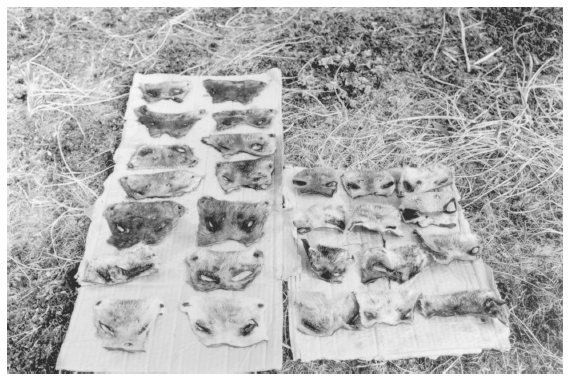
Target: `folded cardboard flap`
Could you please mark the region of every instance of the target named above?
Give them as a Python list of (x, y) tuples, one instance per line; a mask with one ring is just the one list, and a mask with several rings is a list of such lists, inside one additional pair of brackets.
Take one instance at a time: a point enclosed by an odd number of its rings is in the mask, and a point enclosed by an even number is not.
[[(299, 235), (289, 218), (284, 231), (291, 232), (290, 243), (285, 242), (286, 251), (285, 262), (292, 275), (288, 282), (290, 299), (289, 308), (289, 327), (294, 359), (304, 361), (323, 359), (342, 360), (358, 359), (367, 360), (390, 360), (419, 357), (436, 358), (443, 355), (459, 355), (479, 352), (484, 349), (510, 350), (509, 329), (496, 319), (483, 319), (471, 316), (427, 319), (416, 308), (413, 324), (403, 324), (392, 326), (377, 324), (371, 328), (358, 331), (340, 330), (328, 337), (317, 337), (304, 334), (299, 331), (297, 325), (299, 321), (298, 312), (294, 305), (298, 293), (308, 290), (322, 292), (330, 298), (338, 298), (353, 292), (383, 291), (401, 289), (409, 289), (428, 295), (438, 295), (457, 292), (484, 289), (492, 290), (500, 298), (491, 270), (481, 259), (474, 261), (454, 261), (447, 265), (436, 264), (426, 269), (409, 281), (401, 284), (382, 279), (366, 285), (362, 284), (360, 270), (360, 254), (363, 249), (383, 245), (382, 234), (363, 230), (343, 234), (328, 228), (312, 234), (322, 235), (321, 239), (346, 248), (355, 254), (357, 262), (345, 275), (343, 282), (339, 284), (329, 283), (319, 279), (310, 271), (301, 238), (309, 235)], [(284, 193), (290, 210), (304, 210), (317, 203), (344, 204), (347, 210), (364, 203), (388, 203), (398, 207), (400, 200), (393, 195), (389, 197), (371, 196), (352, 199), (341, 189), (331, 198), (309, 195), (299, 195), (292, 187), (292, 177), (303, 168), (287, 168), (284, 172)], [(419, 226), (404, 224), (404, 237), (384, 235), (388, 249), (412, 244), (419, 245), (419, 239), (412, 232)], [(429, 234), (448, 234), (454, 232), (471, 232), (460, 205), (457, 214), (457, 226), (451, 229), (432, 226), (420, 229)], [(449, 186), (459, 201), (460, 197), (454, 184)], [(398, 169), (391, 169), (396, 178)], [(342, 172), (337, 171), (338, 178)]]
[[(179, 309), (182, 303), (201, 293), (190, 286), (186, 256), (197, 248), (198, 213), (197, 204), (200, 197), (210, 196), (220, 200), (251, 202), (267, 201), (274, 205), (280, 205), (282, 198), (283, 131), (281, 117), (281, 73), (277, 68), (262, 74), (233, 77), (198, 77), (156, 74), (150, 75), (135, 74), (127, 106), (121, 143), (114, 155), (115, 170), (104, 183), (105, 190), (93, 207), (92, 222), (88, 233), (84, 257), (77, 273), (81, 284), (69, 327), (56, 364), (57, 369), (72, 371), (122, 373), (239, 373), (279, 369), (282, 365), (281, 335), (283, 322), (282, 307), (282, 282), (279, 278), (283, 270), (283, 233), (280, 213), (272, 212), (266, 221), (262, 238), (251, 246), (264, 252), (264, 266), (258, 276), (242, 291), (213, 291), (205, 295), (216, 293), (254, 298), (264, 301), (265, 311), (262, 318), (267, 330), (268, 340), (245, 348), (236, 348), (227, 346), (205, 347), (192, 331), (188, 317)], [(159, 244), (150, 246), (161, 262), (158, 273), (113, 286), (91, 285), (83, 281), (87, 261), (112, 255), (117, 249), (106, 242), (112, 233), (102, 213), (110, 204), (132, 201), (118, 182), (121, 177), (133, 174), (156, 173), (171, 169), (132, 169), (127, 166), (132, 156), (141, 145), (187, 145), (198, 159), (197, 164), (187, 170), (205, 177), (194, 191), (168, 199), (183, 205), (186, 211), (174, 229)], [(243, 188), (227, 195), (221, 188), (215, 174), (215, 163), (225, 161), (232, 161), (255, 158), (243, 152), (226, 159), (215, 149), (201, 142), (201, 138), (218, 133), (213, 113), (231, 110), (245, 110), (253, 108), (273, 109), (277, 111), (270, 125), (262, 132), (275, 134), (276, 142), (274, 184), (271, 190), (263, 191)], [(167, 312), (158, 318), (147, 340), (145, 352), (129, 353), (104, 349), (93, 322), (93, 307), (100, 299), (137, 299), (157, 297), (163, 300)], [(148, 128), (137, 121), (135, 109), (146, 105), (149, 111), (160, 113), (176, 113), (204, 111), (202, 116), (185, 135), (177, 139), (166, 134), (152, 138)], [(247, 105), (235, 102), (214, 103), (201, 82), (207, 78), (233, 80), (253, 79), (267, 83), (263, 91)], [(187, 81), (191, 89), (181, 101), (164, 100), (148, 103), (144, 100), (140, 85), (144, 83), (158, 83), (167, 81)], [(216, 250), (245, 250), (244, 245), (233, 240), (209, 247)], [(252, 133), (261, 131), (251, 126), (239, 125), (224, 133)], [(157, 199), (145, 200), (135, 202), (151, 202)]]

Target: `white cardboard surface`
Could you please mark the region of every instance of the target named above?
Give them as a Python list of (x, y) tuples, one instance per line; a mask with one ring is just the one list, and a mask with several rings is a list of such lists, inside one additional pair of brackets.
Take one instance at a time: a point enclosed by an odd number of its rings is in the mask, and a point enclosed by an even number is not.
[[(283, 231), (282, 213), (274, 212), (282, 207), (283, 130), (281, 116), (281, 72), (276, 68), (263, 74), (234, 77), (197, 77), (159, 74), (149, 75), (135, 74), (127, 106), (121, 143), (114, 155), (115, 166), (114, 171), (105, 182), (105, 191), (94, 205), (84, 258), (78, 272), (80, 288), (66, 337), (55, 368), (70, 371), (121, 373), (236, 373), (282, 369), (282, 287)], [(178, 309), (181, 303), (197, 293), (187, 282), (187, 266), (184, 258), (196, 248), (196, 234), (198, 226), (197, 200), (204, 195), (223, 200), (253, 202), (272, 201), (274, 210), (268, 218), (264, 227), (264, 236), (252, 246), (264, 252), (265, 263), (262, 272), (244, 291), (215, 291), (211, 293), (231, 293), (260, 298), (266, 302), (265, 316), (269, 340), (246, 348), (221, 347), (209, 348), (200, 343), (192, 331), (187, 315)], [(165, 171), (169, 169), (131, 170), (126, 165), (138, 146), (143, 144), (156, 145), (185, 144), (192, 148), (200, 163), (188, 170), (204, 177), (197, 190), (182, 196), (168, 199), (186, 206), (186, 213), (172, 232), (159, 244), (151, 247), (162, 263), (158, 274), (136, 279), (128, 283), (114, 286), (94, 285), (82, 282), (86, 260), (108, 255), (117, 249), (107, 243), (111, 233), (103, 214), (106, 207), (117, 202), (131, 201), (117, 180), (122, 176)], [(266, 191), (242, 189), (226, 195), (221, 188), (215, 175), (215, 163), (222, 161), (232, 161), (256, 158), (243, 153), (226, 160), (216, 149), (200, 142), (202, 137), (223, 133), (247, 133), (275, 133), (278, 144), (275, 159), (274, 186)], [(131, 353), (105, 350), (93, 324), (93, 305), (102, 298), (143, 298), (158, 297), (166, 303), (166, 314), (158, 317), (154, 329), (149, 335), (144, 353)], [(192, 88), (181, 103), (163, 101), (147, 104), (148, 110), (165, 113), (177, 113), (206, 109), (206, 115), (196, 123), (187, 135), (179, 139), (164, 135), (159, 138), (151, 138), (146, 127), (138, 122), (133, 110), (145, 104), (138, 84), (168, 81), (183, 80), (192, 82)], [(201, 83), (206, 78), (237, 80), (252, 79), (268, 83), (264, 90), (247, 105), (235, 102), (214, 103)], [(217, 133), (212, 116), (214, 112), (268, 107), (278, 111), (270, 127), (262, 130), (247, 125)], [(244, 250), (245, 246), (237, 242), (229, 241), (208, 247), (215, 250)], [(166, 199), (146, 199), (138, 202), (160, 201)]]
[[(470, 353), (478, 353), (483, 349), (510, 350), (509, 329), (496, 319), (482, 319), (474, 317), (424, 318), (416, 306), (413, 324), (392, 326), (376, 324), (373, 328), (359, 331), (339, 330), (329, 337), (317, 337), (304, 334), (297, 330), (297, 311), (293, 304), (299, 291), (322, 291), (330, 298), (337, 298), (352, 292), (379, 291), (409, 287), (426, 295), (444, 294), (468, 290), (491, 289), (499, 296), (491, 269), (480, 259), (474, 262), (456, 261), (447, 266), (438, 264), (426, 269), (411, 280), (401, 285), (382, 278), (368, 285), (361, 284), (360, 267), (360, 253), (363, 248), (382, 246), (381, 235), (374, 232), (338, 233), (331, 229), (325, 229), (305, 235), (310, 239), (310, 234), (314, 234), (320, 238), (326, 237), (328, 244), (346, 245), (346, 249), (355, 253), (356, 262), (341, 284), (332, 284), (318, 279), (308, 267), (305, 251), (299, 239), (294, 237), (296, 230), (290, 220), (286, 219), (286, 234), (290, 235), (285, 241), (287, 256), (285, 266), (293, 275), (289, 280), (289, 329), (294, 359), (304, 361), (323, 359), (342, 360), (358, 359), (369, 360), (392, 360), (416, 357), (436, 358), (442, 355), (458, 355)], [(336, 204), (343, 203), (347, 210), (361, 203), (390, 203), (398, 207), (399, 201), (395, 194), (390, 197), (369, 196), (352, 200), (346, 193), (338, 179), (338, 190), (332, 198), (314, 195), (298, 195), (292, 186), (292, 177), (303, 168), (287, 168), (284, 172), (284, 192), (288, 210), (305, 209), (316, 203)], [(458, 226), (452, 229), (431, 226), (423, 229), (415, 225), (404, 224), (405, 236), (401, 238), (385, 235), (387, 249), (419, 242), (412, 232), (416, 229), (434, 234), (469, 232), (469, 225), (459, 207)], [(452, 189), (459, 196), (453, 184)]]

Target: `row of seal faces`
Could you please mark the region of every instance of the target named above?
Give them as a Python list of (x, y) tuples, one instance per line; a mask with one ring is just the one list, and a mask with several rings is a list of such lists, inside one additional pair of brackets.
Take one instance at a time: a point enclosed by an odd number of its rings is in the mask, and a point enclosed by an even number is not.
[[(438, 189), (454, 183), (454, 168), (437, 163), (423, 167), (415, 167), (404, 165), (399, 171), (399, 176), (390, 170), (379, 170), (347, 171), (340, 176), (340, 180), (345, 191), (352, 199), (367, 196), (380, 196), (389, 197), (395, 190), (398, 197), (403, 197), (407, 195), (416, 195)], [(336, 172), (330, 168), (313, 168), (302, 170), (293, 177), (293, 185), (299, 194), (313, 194), (331, 197), (337, 192), (338, 184)]]
[(404, 234), (403, 224), (416, 225), (422, 228), (434, 226), (450, 229), (456, 227), (459, 221), (458, 206), (454, 194), (448, 191), (430, 192), (418, 195), (413, 195), (403, 198), (399, 208), (389, 204), (376, 204), (370, 203), (360, 204), (347, 211), (343, 205), (315, 204), (305, 210), (295, 210), (291, 212), (291, 219), (299, 234), (305, 234), (315, 229), (326, 228), (334, 229), (341, 232), (351, 232), (356, 230), (357, 228), (384, 234), (388, 233), (401, 238)]
[(358, 330), (370, 328), (377, 324), (393, 325), (404, 324), (413, 324), (415, 308), (418, 304), (421, 314), (428, 319), (434, 317), (475, 316), (484, 319), (491, 319), (496, 318), (504, 324), (508, 324), (508, 314), (502, 306), (506, 303), (489, 290), (465, 291), (449, 294), (424, 296), (417, 292), (406, 289), (377, 292), (351, 293), (336, 299), (329, 299), (323, 292), (306, 291), (298, 293), (295, 297), (296, 319), (297, 329), (304, 334), (321, 337), (330, 336), (339, 329)]
[[(416, 229), (415, 233), (420, 237), (421, 246), (409, 245), (391, 249), (383, 247), (374, 247), (356, 254), (360, 256), (361, 272), (361, 282), (365, 284), (372, 283), (379, 279), (385, 279), (401, 284), (413, 279), (417, 275), (427, 268), (437, 265), (447, 265), (455, 260), (466, 261), (473, 261), (480, 258), (480, 246), (479, 239), (476, 235), (469, 233), (464, 233), (444, 235), (431, 235), (421, 234)], [(316, 239), (300, 238), (307, 257), (308, 266), (317, 278), (330, 283), (342, 283), (347, 272), (352, 268), (356, 261), (355, 254), (344, 247), (329, 244), (326, 235)]]
[[(200, 342), (206, 346), (215, 346), (226, 345), (234, 347), (247, 347), (268, 340), (267, 328), (264, 319), (265, 304), (259, 299), (250, 297), (229, 295), (225, 296), (216, 295), (194, 297), (180, 304), (180, 310), (188, 316), (192, 330)], [(165, 313), (166, 307), (163, 301), (157, 298), (146, 299), (104, 299), (97, 302), (94, 306), (94, 322), (98, 336), (103, 340), (102, 346), (109, 350), (122, 350), (128, 352), (145, 352), (147, 339), (154, 327), (158, 316)]]
[[(178, 139), (184, 137), (194, 126), (198, 122), (206, 116), (206, 110), (202, 109), (196, 112), (192, 111), (180, 113), (161, 113), (152, 111), (145, 105), (134, 110), (138, 122), (143, 125), (148, 129), (149, 135), (153, 138), (158, 138), (164, 134)], [(223, 131), (241, 125), (248, 125), (260, 129), (265, 129), (270, 126), (277, 111), (270, 109), (252, 109), (250, 110), (242, 110), (218, 112), (213, 114), (213, 117), (216, 122), (216, 131)]]
[[(188, 266), (188, 282), (195, 290), (206, 292), (218, 290), (240, 291), (246, 289), (257, 277), (261, 273), (264, 263), (264, 254), (261, 250), (254, 248), (238, 251), (218, 251), (200, 248), (187, 255), (185, 261)], [(130, 282), (138, 278), (157, 274), (160, 270), (160, 260), (150, 247), (142, 243), (138, 243), (132, 247), (115, 251), (111, 254), (86, 261), (85, 271), (81, 281), (93, 284), (116, 285)]]
[[(270, 211), (270, 202), (253, 203), (218, 200), (212, 197), (202, 197), (197, 201), (199, 223), (197, 235), (197, 246), (208, 246), (230, 240), (236, 241), (248, 246), (258, 241), (264, 235), (263, 228)], [(112, 234), (108, 241), (108, 243), (120, 249), (128, 248), (140, 242), (149, 245), (155, 245), (161, 242), (174, 228), (180, 219), (186, 212), (186, 208), (182, 205), (173, 201), (158, 201), (154, 202), (126, 202), (113, 204), (107, 207), (104, 214)]]
[[(203, 81), (203, 86), (212, 98), (213, 103), (220, 103), (228, 101), (241, 103), (245, 105), (250, 103), (256, 97), (260, 94), (268, 83), (252, 80), (233, 81), (227, 80), (216, 80), (208, 79)], [(154, 103), (163, 100), (170, 100), (178, 103), (182, 103), (187, 94), (192, 90), (192, 83), (188, 81), (165, 81), (167, 82), (141, 84), (140, 88), (144, 100), (149, 103)]]

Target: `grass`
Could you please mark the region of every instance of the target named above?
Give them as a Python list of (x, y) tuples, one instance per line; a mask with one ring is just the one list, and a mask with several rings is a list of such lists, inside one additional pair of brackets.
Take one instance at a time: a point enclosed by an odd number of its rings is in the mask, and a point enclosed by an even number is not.
[(82, 257), (89, 223), (88, 208), (102, 192), (102, 183), (113, 169), (112, 155), (120, 141), (127, 94), (134, 73), (182, 73), (192, 75), (229, 75), (261, 72), (278, 66), (284, 75), (283, 110), (287, 161), (306, 166), (326, 165), (338, 168), (389, 167), (408, 160), (422, 164), (438, 161), (455, 165), (458, 185), (469, 221), (485, 242), (485, 260), (494, 270), (499, 290), (511, 309), (511, 352), (488, 351), (475, 355), (381, 362), (349, 361), (318, 361), (307, 363), (292, 361), (288, 338), (285, 334), (283, 373), (562, 373), (562, 247), (563, 144), (562, 119), (562, 9), (544, 8), (475, 9), (235, 9), (33, 9), (9, 8), (8, 17), (8, 373), (53, 373), (78, 289), (73, 276)]

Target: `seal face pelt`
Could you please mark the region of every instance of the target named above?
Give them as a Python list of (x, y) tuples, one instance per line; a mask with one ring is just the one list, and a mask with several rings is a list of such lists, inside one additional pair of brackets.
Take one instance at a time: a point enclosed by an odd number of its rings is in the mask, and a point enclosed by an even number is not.
[(235, 202), (220, 200), (210, 197), (203, 197), (198, 200), (198, 204), (199, 223), (197, 235), (197, 242), (198, 246), (208, 246), (229, 240), (233, 240), (248, 246), (258, 241), (263, 235), (263, 228), (268, 216), (270, 212), (270, 203), (266, 201), (257, 203)]
[(146, 102), (151, 103), (157, 102), (161, 100), (171, 100), (178, 103), (182, 103), (185, 97), (191, 89), (191, 82), (175, 81), (166, 81), (168, 82), (140, 84), (140, 88), (143, 94), (143, 98)]
[(419, 303), (422, 313), (425, 317), (430, 318), (436, 316), (442, 317), (461, 316), (472, 316), (498, 318), (503, 324), (508, 325), (508, 312), (502, 307), (506, 302), (497, 297), (493, 291), (487, 290), (477, 290), (475, 291), (464, 291), (450, 294), (438, 295), (425, 295), (420, 298)]
[(251, 109), (247, 110), (234, 110), (218, 112), (213, 114), (213, 117), (216, 122), (216, 131), (224, 131), (235, 127), (239, 125), (246, 125), (260, 129), (268, 128), (271, 124), (276, 114), (277, 116), (277, 111), (272, 109)]
[(203, 85), (208, 93), (212, 98), (213, 103), (220, 103), (228, 101), (237, 102), (241, 103), (245, 105), (250, 103), (253, 99), (260, 94), (267, 84), (261, 81), (249, 80), (238, 81), (220, 80), (207, 79), (203, 81)]
[(82, 280), (90, 283), (111, 285), (129, 282), (137, 278), (152, 275), (159, 271), (159, 262), (158, 258), (153, 252), (150, 247), (141, 243), (139, 243), (129, 248), (118, 251), (112, 255), (87, 261), (87, 263), (84, 276)]
[(155, 324), (156, 318), (164, 313), (165, 309), (164, 303), (160, 299), (154, 298), (149, 299), (136, 299), (132, 300), (114, 299), (104, 299), (97, 302), (94, 307), (94, 314), (93, 321), (97, 331), (97, 335), (103, 339), (103, 348), (110, 350), (120, 350), (128, 352), (144, 352), (146, 341)]
[(402, 200), (399, 208), (402, 219), (405, 223), (412, 223), (424, 227), (431, 225), (448, 228), (452, 228), (457, 226), (458, 218), (458, 206), (455, 195), (448, 189), (438, 192), (428, 192), (417, 195), (413, 194), (405, 196)]
[(331, 197), (336, 193), (338, 184), (336, 177), (335, 171), (329, 168), (313, 168), (311, 169), (305, 169), (296, 174), (292, 179), (293, 185), (299, 194), (311, 194), (322, 195), (327, 197)]
[(344, 231), (346, 226), (346, 213), (345, 209), (342, 205), (316, 204), (303, 211), (299, 210), (296, 210), (291, 213), (291, 219), (299, 234), (305, 234), (315, 229), (326, 228), (332, 228), (340, 231)]
[(339, 329), (356, 330), (361, 329), (359, 314), (359, 306), (354, 293), (335, 299), (329, 299), (323, 292), (307, 291), (302, 291), (297, 294), (295, 298), (294, 305), (297, 310), (297, 329), (301, 332), (308, 335), (320, 337), (330, 336)]
[(199, 160), (194, 154), (192, 149), (186, 145), (163, 145), (157, 146), (143, 145), (138, 147), (136, 151), (131, 158), (127, 166), (130, 169), (173, 168), (177, 168), (192, 167), (196, 166)]
[(211, 146), (221, 153), (222, 153), (224, 158), (228, 158), (239, 153), (245, 153), (259, 157), (271, 155), (275, 153), (277, 145), (276, 139), (274, 134), (251, 133), (247, 134), (227, 134), (213, 135), (202, 138), (201, 142)]
[(403, 166), (397, 184), (397, 188), (396, 190), (398, 197), (402, 197), (413, 194), (419, 194), (454, 184), (454, 168), (438, 163), (422, 167), (418, 167), (406, 165)]
[(265, 311), (265, 304), (261, 299), (232, 294), (210, 294), (204, 295), (202, 294), (189, 299), (180, 305), (180, 310), (188, 315), (192, 330), (200, 342), (207, 347), (218, 347), (224, 345), (240, 348), (251, 346), (268, 340), (267, 327), (263, 316)]
[(262, 251), (254, 248), (243, 251), (216, 251), (202, 248), (198, 248), (195, 252), (190, 253), (186, 259), (186, 262), (189, 267), (189, 282), (196, 291), (206, 292), (220, 289), (234, 291), (239, 291), (243, 290), (256, 279), (263, 267), (264, 259), (264, 255)]
[(402, 224), (399, 212), (397, 208), (389, 204), (361, 204), (356, 206), (350, 211), (348, 221), (348, 231), (352, 231), (357, 227), (381, 233), (389, 233), (396, 236), (401, 237), (404, 235)]
[(467, 233), (440, 235), (435, 235), (425, 234), (416, 229), (414, 233), (420, 237), (422, 243), (422, 247), (431, 254), (432, 258), (439, 263), (446, 265), (455, 260), (474, 261), (481, 257), (481, 246), (478, 238), (475, 234)]
[(138, 117), (138, 121), (147, 127), (151, 137), (157, 138), (164, 134), (170, 135), (175, 138), (180, 138), (186, 135), (195, 124), (207, 113), (204, 109), (196, 113), (192, 112), (172, 114), (159, 113), (148, 110), (147, 106), (142, 106), (134, 111)]
[(400, 284), (408, 281), (413, 278), (431, 264), (430, 258), (428, 254), (418, 246), (410, 245), (389, 250), (383, 247), (370, 249), (364, 252), (361, 259), (361, 280), (363, 284), (371, 283), (381, 278), (396, 282)]
[(391, 195), (395, 188), (395, 179), (389, 171), (385, 170), (382, 171), (367, 170), (363, 171), (348, 171), (341, 175), (341, 182), (346, 193), (353, 199), (370, 195), (387, 197)]
[(120, 178), (119, 182), (129, 197), (139, 200), (146, 198), (162, 198), (177, 197), (196, 189), (202, 180), (202, 177), (185, 170), (172, 171), (149, 174), (131, 175)]
[(274, 156), (266, 156), (258, 159), (216, 163), (216, 176), (220, 185), (225, 192), (229, 193), (243, 187), (258, 190), (266, 190), (273, 184), (274, 160)]
[(414, 316), (414, 309), (420, 293), (408, 289), (404, 290), (391, 290), (379, 292), (373, 292), (356, 293), (356, 297), (359, 307), (360, 320), (363, 327), (369, 328), (376, 324), (385, 324), (389, 325), (406, 324), (412, 324)]
[(108, 207), (103, 214), (107, 221), (112, 234), (112, 236), (108, 239), (108, 243), (120, 249), (128, 248), (140, 242), (151, 245), (159, 244), (174, 228), (185, 211), (185, 206), (172, 201), (159, 201), (157, 202), (128, 202), (113, 204)]
[(311, 271), (320, 279), (330, 283), (342, 283), (345, 275), (355, 263), (355, 258), (345, 249), (338, 247), (334, 247), (321, 244), (311, 245), (307, 239), (302, 239), (303, 246), (306, 252)]

